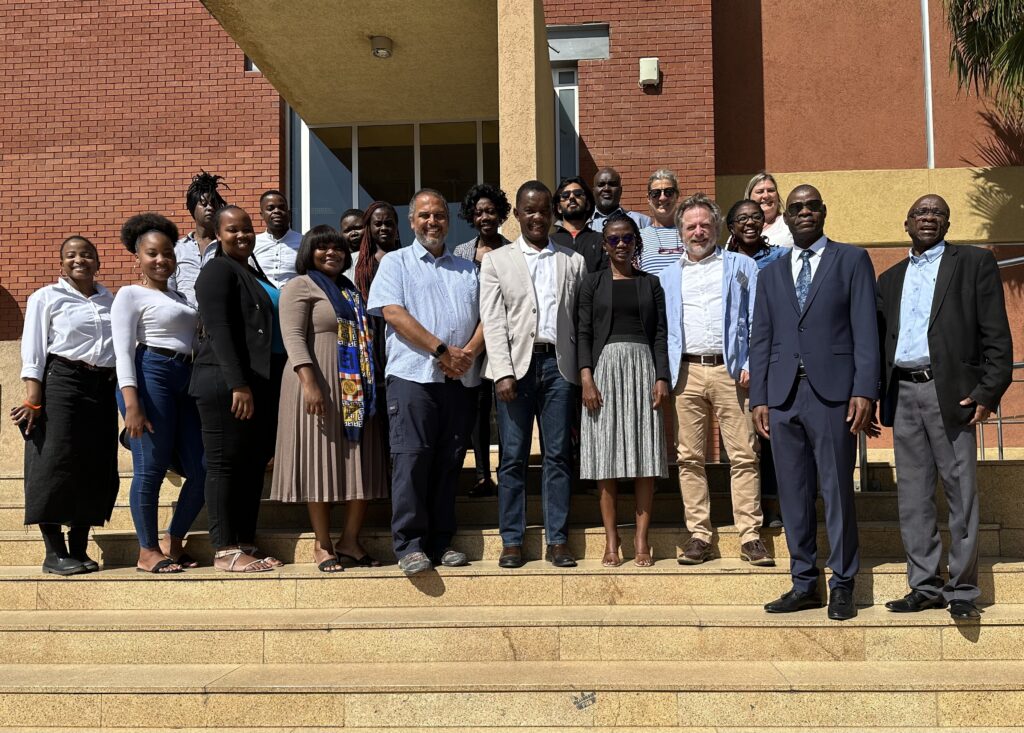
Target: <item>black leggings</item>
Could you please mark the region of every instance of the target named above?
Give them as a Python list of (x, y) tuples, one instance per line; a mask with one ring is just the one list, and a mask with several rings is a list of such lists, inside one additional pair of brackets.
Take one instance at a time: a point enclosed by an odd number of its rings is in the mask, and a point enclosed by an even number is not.
[(271, 381), (251, 374), (249, 386), (253, 393), (254, 413), (249, 420), (239, 420), (231, 414), (232, 391), (227, 387), (219, 368), (203, 365), (194, 366), (199, 372), (193, 379), (193, 388), (200, 416), (207, 469), (205, 492), (211, 541), (217, 549), (243, 544), (254, 544), (266, 467), (274, 452), (282, 360), (276, 360)]

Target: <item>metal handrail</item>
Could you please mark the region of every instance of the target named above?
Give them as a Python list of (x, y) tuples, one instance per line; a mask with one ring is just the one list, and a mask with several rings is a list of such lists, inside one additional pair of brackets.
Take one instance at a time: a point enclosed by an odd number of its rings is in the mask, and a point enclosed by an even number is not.
[[(996, 428), (997, 436), (997, 452), (998, 460), (1004, 460), (1004, 442), (1003, 425), (1024, 425), (1024, 417), (1019, 417), (1003, 418), (1001, 404), (996, 409), (993, 422)], [(983, 460), (986, 456), (985, 447), (985, 427), (988, 421), (981, 423), (979, 431), (979, 450), (980, 456)], [(1018, 370), (1024, 369), (1024, 362), (1013, 362), (1012, 367), (1015, 374)], [(1024, 382), (1024, 378), (1020, 379), (1014, 377), (1010, 383), (1019, 383)], [(1024, 258), (1021, 258), (1023, 264)]]
[(997, 266), (1001, 269), (1018, 265), (1024, 264), (1024, 256), (1019, 256), (1017, 257), (1009, 258), (1002, 260), (997, 261)]

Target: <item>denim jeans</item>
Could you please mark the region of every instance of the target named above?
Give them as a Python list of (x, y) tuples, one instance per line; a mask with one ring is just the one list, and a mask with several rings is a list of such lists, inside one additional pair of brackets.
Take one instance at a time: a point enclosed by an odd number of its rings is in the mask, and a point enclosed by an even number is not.
[(571, 487), (572, 461), (572, 443), (571, 436), (577, 388), (563, 377), (559, 371), (555, 354), (534, 354), (528, 372), (516, 384), (516, 399), (510, 402), (497, 401), (497, 420), (502, 448), (502, 454), (498, 471), (498, 496), (500, 532), (504, 546), (522, 546), (526, 520), (526, 482), (534, 417), (538, 419), (543, 455), (542, 494), (546, 543), (551, 544), (566, 544)]
[[(143, 430), (142, 437), (129, 439), (133, 462), (133, 477), (129, 496), (131, 513), (141, 547), (152, 550), (158, 547), (157, 520), (160, 488), (169, 466), (180, 470), (185, 478), (167, 532), (176, 537), (184, 537), (203, 507), (206, 472), (200, 423), (195, 401), (188, 393), (191, 367), (181, 362), (140, 348), (136, 353), (135, 361), (138, 397), (146, 417), (153, 426), (153, 433)], [(117, 399), (122, 416), (126, 413), (122, 392), (118, 389)]]

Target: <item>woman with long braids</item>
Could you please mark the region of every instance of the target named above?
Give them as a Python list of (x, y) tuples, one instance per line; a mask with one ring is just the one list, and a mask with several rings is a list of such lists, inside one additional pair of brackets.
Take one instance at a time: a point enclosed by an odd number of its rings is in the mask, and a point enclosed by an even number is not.
[(201, 170), (192, 180), (186, 192), (186, 207), (195, 224), (195, 229), (176, 242), (175, 249), (177, 264), (177, 270), (168, 282), (169, 289), (181, 292), (189, 303), (196, 305), (195, 285), (200, 271), (216, 254), (216, 233), (214, 227), (214, 213), (227, 205), (219, 191), (223, 178)]
[(195, 285), (203, 331), (193, 369), (190, 392), (197, 399), (207, 465), (206, 494), (211, 540), (215, 548), (214, 568), (235, 572), (264, 572), (282, 564), (280, 560), (262, 555), (256, 548), (255, 537), (265, 471), (274, 449), (281, 374), (286, 358), (277, 315), (278, 293), (252, 256), (255, 234), (250, 216), (238, 206), (226, 206), (217, 212), (213, 220), (218, 244), (215, 257), (203, 268)]
[[(96, 247), (83, 236), (70, 236), (60, 246), (60, 276), (57, 282), (37, 290), (28, 299), (21, 346), (25, 400), (10, 411), (11, 420), (18, 425), (25, 439), (24, 487), (26, 525), (39, 524), (46, 549), (43, 573), (70, 575), (98, 570), (99, 565), (86, 554), (90, 526), (101, 526), (110, 518), (118, 490), (117, 459), (117, 409), (115, 401), (114, 358), (110, 313), (114, 296), (94, 279), (101, 265)], [(62, 525), (70, 527), (66, 545)]]
[[(181, 293), (168, 288), (168, 281), (176, 266), (174, 244), (178, 237), (177, 227), (161, 214), (145, 213), (130, 217), (121, 228), (121, 242), (136, 258), (141, 274), (141, 284), (123, 286), (118, 292), (111, 312), (118, 385), (118, 403), (122, 412), (133, 461), (133, 474), (129, 502), (139, 544), (138, 570), (158, 574), (175, 573), (198, 564), (182, 550), (184, 539), (203, 505), (205, 474), (200, 421), (194, 398), (188, 393), (199, 312)], [(158, 539), (157, 518), (160, 488), (168, 468), (174, 459), (184, 481), (163, 543)]]
[(397, 212), (389, 202), (376, 201), (368, 206), (363, 217), (363, 230), (358, 259), (355, 266), (355, 282), (364, 301), (368, 298), (369, 289), (383, 256), (401, 246), (399, 238)]

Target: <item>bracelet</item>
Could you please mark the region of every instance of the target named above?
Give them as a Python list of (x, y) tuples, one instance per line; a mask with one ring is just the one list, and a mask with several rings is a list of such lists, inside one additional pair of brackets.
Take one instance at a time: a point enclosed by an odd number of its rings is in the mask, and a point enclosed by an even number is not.
[(43, 405), (33, 405), (27, 399), (23, 401), (23, 406), (37, 411), (41, 409)]

